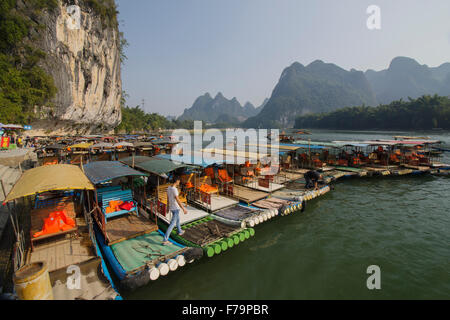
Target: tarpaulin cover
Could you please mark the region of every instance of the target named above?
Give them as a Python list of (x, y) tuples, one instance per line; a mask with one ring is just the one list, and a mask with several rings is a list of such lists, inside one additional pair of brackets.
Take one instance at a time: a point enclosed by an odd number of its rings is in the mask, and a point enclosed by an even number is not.
[(153, 232), (117, 243), (110, 246), (114, 254), (118, 261), (124, 269), (129, 272), (145, 265), (147, 261), (151, 261), (161, 257), (161, 255), (168, 255), (176, 252), (184, 248), (184, 246), (178, 245), (172, 242), (166, 245), (162, 245), (164, 236), (159, 231), (153, 231)]
[(96, 148), (113, 148), (113, 144), (112, 143), (100, 142), (102, 143), (98, 143), (90, 146), (91, 149)]
[(89, 149), (90, 146), (94, 144), (92, 143), (77, 143), (79, 144), (75, 144), (68, 147), (72, 149), (74, 148), (85, 149)]
[[(166, 159), (146, 157), (144, 156), (138, 156), (134, 157), (134, 167), (144, 171), (160, 175), (169, 173), (179, 168), (191, 167), (185, 164), (176, 163)], [(133, 166), (133, 157), (128, 157), (120, 160), (120, 161), (130, 166)]]
[(86, 164), (83, 167), (86, 175), (93, 184), (97, 184), (107, 182), (113, 179), (122, 177), (133, 176), (147, 176), (147, 174), (137, 171), (122, 163), (117, 161), (97, 161)]
[(243, 220), (251, 216), (255, 213), (259, 211), (258, 210), (254, 210), (238, 205), (233, 207), (224, 209), (214, 212), (214, 216), (215, 215), (232, 220), (239, 221)]
[(58, 165), (43, 166), (25, 171), (16, 183), (6, 198), (5, 203), (19, 198), (47, 191), (58, 190), (93, 190), (94, 187), (78, 166), (63, 164), (56, 164)]

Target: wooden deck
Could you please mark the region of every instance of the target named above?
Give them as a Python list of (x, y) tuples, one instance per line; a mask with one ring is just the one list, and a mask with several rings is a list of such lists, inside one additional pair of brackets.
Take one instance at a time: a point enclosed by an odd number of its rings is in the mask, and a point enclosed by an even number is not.
[[(189, 205), (185, 205), (188, 212), (189, 213), (185, 214), (181, 211), (179, 214), (180, 221), (180, 225), (183, 225), (191, 222), (205, 217), (209, 215), (208, 214), (207, 212), (201, 209), (199, 209)], [(172, 218), (172, 213), (170, 212), (165, 216), (161, 215), (163, 214), (158, 213), (158, 219), (159, 219), (163, 220), (166, 224), (170, 224), (170, 222)]]
[(428, 172), (426, 171), (430, 171), (430, 167), (426, 166), (417, 166), (405, 164), (403, 165), (401, 165), (405, 168), (421, 171)]
[(285, 187), (283, 185), (272, 182), (269, 182), (269, 188), (261, 186), (258, 183), (258, 181), (252, 181), (247, 183), (246, 182), (245, 186), (252, 189), (268, 193), (272, 193), (273, 192), (281, 189)]
[(66, 268), (71, 265), (78, 264), (96, 258), (96, 252), (90, 239), (86, 224), (83, 218), (77, 218), (78, 232), (75, 234), (71, 234), (61, 235), (56, 238), (51, 238), (43, 240), (34, 246), (34, 250), (28, 253), (27, 263), (31, 263), (41, 261), (45, 261), (50, 272)]
[(200, 199), (198, 200), (193, 201), (193, 205), (194, 204), (206, 210), (210, 210), (208, 211), (213, 212), (235, 205), (239, 203), (239, 201), (220, 195), (215, 194), (211, 194), (210, 197), (210, 204), (200, 201)]
[(266, 192), (258, 191), (253, 189), (238, 185), (234, 185), (233, 188), (233, 198), (249, 203), (266, 198), (269, 194)]
[(297, 174), (299, 174), (303, 175), (307, 172), (311, 170), (312, 169), (302, 169), (298, 168), (300, 169), (288, 169), (285, 171)]
[(287, 171), (282, 171), (284, 172), (281, 172), (273, 178), (275, 179), (272, 181), (278, 184), (283, 184), (287, 182), (303, 178), (304, 174), (300, 173), (295, 173)]
[(151, 221), (141, 216), (137, 216), (133, 214), (129, 214), (124, 216), (120, 216), (107, 221), (106, 226), (106, 232), (109, 240), (108, 245), (116, 243), (148, 233), (155, 231), (158, 229), (157, 225)]

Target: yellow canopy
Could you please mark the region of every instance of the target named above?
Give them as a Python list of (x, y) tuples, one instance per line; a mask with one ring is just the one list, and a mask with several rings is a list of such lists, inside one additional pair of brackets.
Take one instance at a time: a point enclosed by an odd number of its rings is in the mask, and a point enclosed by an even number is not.
[(69, 148), (74, 149), (72, 148), (88, 149), (94, 144), (92, 143), (88, 143), (84, 142), (86, 143), (81, 143), (73, 145), (68, 147)]
[(13, 187), (6, 198), (4, 203), (20, 198), (52, 190), (94, 190), (94, 187), (78, 166), (65, 164), (57, 164), (59, 165), (43, 166), (25, 171)]

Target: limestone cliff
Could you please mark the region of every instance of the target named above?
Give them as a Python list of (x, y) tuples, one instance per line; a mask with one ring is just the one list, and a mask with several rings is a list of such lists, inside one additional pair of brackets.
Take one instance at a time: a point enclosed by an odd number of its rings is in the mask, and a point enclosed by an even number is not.
[(105, 18), (92, 6), (92, 2), (101, 2), (102, 6), (110, 5), (115, 6), (113, 1), (93, 1), (83, 0), (78, 1), (58, 0), (58, 7), (54, 10), (44, 12), (40, 17), (41, 23), (46, 28), (42, 31), (38, 45), (47, 55), (41, 66), (53, 77), (57, 92), (51, 107), (40, 107), (36, 109), (41, 120), (33, 122), (33, 134), (52, 133), (58, 134), (69, 133), (85, 133), (111, 130), (119, 124), (121, 120), (120, 100), (122, 92), (121, 73), (120, 42), (117, 21), (106, 23)]

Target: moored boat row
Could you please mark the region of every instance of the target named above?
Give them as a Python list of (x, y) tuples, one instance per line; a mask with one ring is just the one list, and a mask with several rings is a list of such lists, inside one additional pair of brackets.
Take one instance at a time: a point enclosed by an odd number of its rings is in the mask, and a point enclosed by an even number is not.
[[(416, 149), (411, 150), (410, 145), (424, 147), (428, 143), (396, 140), (369, 142), (334, 142), (335, 146), (315, 144), (289, 144), (280, 150), (280, 166), (263, 160), (258, 155), (248, 157), (244, 163), (235, 160), (243, 154), (239, 151), (214, 149), (215, 153), (235, 156), (233, 160), (218, 162), (203, 156), (201, 164), (193, 158), (182, 161), (172, 161), (170, 154), (139, 155), (134, 151), (115, 161), (81, 157), (78, 165), (50, 163), (25, 172), (7, 196), (5, 203), (21, 198), (31, 200), (29, 214), (31, 225), (30, 247), (24, 254), (22, 266), (44, 262), (48, 270), (52, 291), (47, 293), (47, 298), (66, 299), (121, 299), (115, 284), (121, 289), (133, 290), (174, 272), (179, 272), (187, 264), (203, 258), (210, 258), (230, 251), (238, 245), (254, 237), (260, 224), (305, 210), (308, 202), (325, 195), (333, 189), (331, 183), (345, 177), (402, 176), (412, 174), (448, 174), (450, 166), (431, 160), (431, 154), (419, 156)], [(174, 230), (170, 233), (169, 244), (163, 244), (164, 235), (172, 219), (172, 214), (167, 207), (167, 189), (176, 178), (181, 181), (179, 188), (180, 199), (187, 208), (187, 214), (180, 214), (181, 235)], [(60, 284), (68, 281), (66, 269), (72, 265), (79, 266), (82, 274), (95, 275), (95, 281), (86, 285), (83, 291), (65, 291)], [(323, 180), (317, 189), (306, 188), (303, 175), (311, 169), (322, 172)], [(329, 156), (329, 149), (340, 145), (340, 158), (333, 162)], [(343, 152), (347, 146), (358, 148), (372, 148), (368, 155), (357, 148), (350, 153)], [(408, 151), (395, 152), (400, 143), (408, 145)], [(393, 146), (388, 152), (377, 144)], [(393, 154), (405, 161), (395, 164)]]

